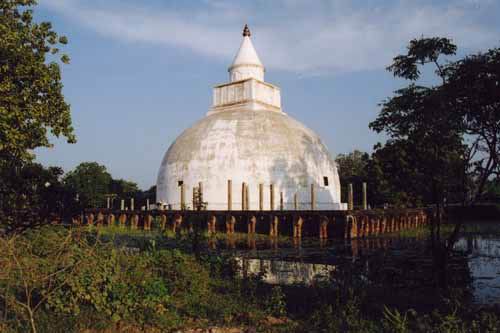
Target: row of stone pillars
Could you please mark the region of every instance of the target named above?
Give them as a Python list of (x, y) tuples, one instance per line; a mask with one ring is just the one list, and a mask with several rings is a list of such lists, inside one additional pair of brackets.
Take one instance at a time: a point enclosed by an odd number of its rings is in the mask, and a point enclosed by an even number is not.
[[(117, 220), (115, 215), (111, 213), (106, 215), (101, 212), (96, 214), (90, 213), (85, 216), (85, 221), (81, 221), (83, 217), (73, 217), (73, 225), (80, 225), (85, 222), (91, 226), (113, 226), (118, 220), (118, 226), (125, 228), (128, 220), (130, 228), (134, 230), (139, 228), (141, 215), (133, 212), (129, 217), (126, 213), (119, 214)], [(269, 231), (268, 235), (271, 237), (278, 237), (280, 220), (279, 216), (271, 216), (269, 220)], [(296, 216), (293, 221), (293, 238), (301, 238), (304, 220), (301, 216)], [(225, 230), (226, 234), (230, 235), (235, 233), (236, 217), (232, 215), (227, 215), (225, 219)], [(207, 230), (209, 235), (213, 235), (217, 233), (217, 215), (209, 215), (207, 222)], [(328, 227), (329, 219), (323, 215), (320, 222), (319, 235), (320, 238), (328, 238)], [(179, 214), (174, 214), (170, 227), (174, 232), (179, 231), (183, 221), (183, 216)], [(248, 234), (256, 234), (257, 217), (253, 214), (248, 220), (246, 229)], [(151, 230), (154, 219), (153, 215), (147, 214), (142, 217), (142, 225), (144, 230)], [(160, 215), (157, 217), (159, 228), (164, 231), (169, 227), (166, 215)]]
[(399, 232), (403, 230), (408, 230), (418, 228), (427, 224), (428, 220), (427, 214), (422, 211), (415, 213), (405, 213), (397, 215), (367, 215), (369, 214), (351, 215), (347, 216), (347, 233), (350, 238), (354, 238), (378, 236), (383, 234)]
[[(135, 202), (134, 198), (130, 198), (129, 206), (125, 206), (125, 199), (121, 199), (120, 202), (120, 210), (124, 211), (127, 210), (135, 210)], [(107, 201), (106, 206), (107, 210), (112, 208), (112, 197), (110, 196), (106, 196)], [(142, 207), (142, 210), (150, 210), (151, 205), (150, 204), (150, 200), (146, 198), (146, 205)]]
[[(193, 194), (192, 203), (194, 210), (202, 210), (206, 208), (207, 203), (203, 201), (203, 185), (200, 181), (197, 187), (193, 187), (192, 194)], [(243, 182), (241, 190), (241, 210), (250, 210), (250, 201), (249, 188), (247, 183)], [(187, 210), (185, 184), (181, 182), (180, 187), (180, 210)], [(232, 180), (227, 180), (227, 210), (232, 211)], [(348, 186), (348, 210), (354, 210), (354, 198), (353, 185), (351, 182)], [(310, 209), (315, 211), (316, 201), (316, 193), (314, 184), (310, 184)], [(362, 210), (368, 209), (367, 200), (367, 182), (362, 182)], [(271, 210), (274, 210), (275, 204), (275, 195), (274, 184), (269, 184), (269, 201)], [(264, 184), (259, 184), (259, 211), (264, 210)], [(120, 210), (135, 210), (135, 205), (134, 198), (131, 198), (129, 207), (125, 207), (125, 201), (123, 198), (120, 203)], [(284, 211), (284, 194), (281, 190), (279, 193), (279, 209)], [(295, 192), (293, 199), (294, 210), (299, 210), (298, 194)], [(112, 197), (107, 196), (107, 209), (111, 208)], [(142, 208), (150, 211), (150, 200), (146, 199), (146, 206)]]
[[(285, 222), (286, 228), (291, 228), (283, 233), (301, 239), (307, 218), (309, 235), (318, 235), (321, 240), (332, 236), (348, 238), (359, 238), (377, 236), (420, 227), (428, 223), (427, 213), (421, 210), (410, 211), (373, 213), (360, 211), (354, 214), (337, 216), (311, 215), (306, 212), (282, 217), (274, 214), (269, 214), (259, 217), (253, 214), (239, 216), (239, 223), (236, 216), (230, 213), (223, 213), (218, 216), (210, 212), (203, 213), (197, 217), (205, 218), (208, 234), (212, 235), (223, 229), (230, 235), (235, 233), (236, 225), (239, 224), (239, 230), (244, 230), (251, 235), (256, 233), (257, 224), (262, 225), (268, 223), (265, 228), (259, 227), (260, 232), (265, 231), (271, 237), (278, 237), (280, 233), (280, 222)], [(131, 229), (137, 229), (141, 227), (145, 230), (151, 230), (153, 222), (162, 230), (170, 229), (176, 232), (182, 227), (184, 218), (183, 214), (175, 213), (167, 217), (167, 214), (161, 214), (155, 217), (150, 213), (139, 214), (135, 212), (127, 213), (120, 213), (115, 216), (112, 212), (88, 213), (84, 222), (83, 216), (73, 218), (73, 224), (81, 224), (85, 222), (89, 225), (103, 226), (108, 225), (116, 225), (116, 220), (121, 228), (129, 225)], [(188, 227), (192, 229), (193, 225), (189, 222)], [(328, 234), (335, 231), (336, 235)], [(312, 218), (313, 224), (308, 224)], [(199, 226), (204, 227), (203, 223)], [(242, 221), (245, 225), (241, 225)]]
[[(199, 182), (199, 186), (193, 188), (193, 209), (200, 210), (200, 206), (204, 204), (203, 199), (202, 182)], [(250, 210), (250, 201), (249, 188), (247, 183), (243, 181), (241, 189), (241, 210)], [(233, 200), (233, 187), (232, 180), (227, 180), (227, 210), (230, 211), (234, 208), (232, 206)], [(348, 186), (348, 210), (354, 210), (354, 196), (353, 185), (351, 182)], [(367, 193), (367, 182), (362, 182), (362, 210), (368, 210)], [(316, 205), (316, 193), (314, 184), (310, 184), (310, 209), (315, 211)], [(269, 202), (271, 210), (274, 210), (275, 204), (275, 195), (274, 184), (269, 184)], [(182, 182), (180, 186), (180, 204), (181, 210), (186, 209), (185, 186)], [(264, 184), (259, 184), (259, 209), (260, 211), (264, 210)], [(279, 210), (284, 210), (284, 194), (281, 190), (279, 193)], [(295, 192), (293, 199), (294, 210), (298, 210), (299, 208), (298, 194)]]
[[(203, 201), (203, 185), (200, 181), (197, 187), (193, 187), (192, 194), (192, 206), (194, 210), (202, 210), (206, 208), (207, 203)], [(241, 210), (250, 210), (250, 202), (249, 187), (247, 183), (243, 182), (241, 190)], [(180, 187), (180, 210), (187, 210), (185, 184), (181, 182)], [(232, 180), (227, 180), (227, 210), (232, 211)], [(348, 210), (354, 210), (354, 198), (353, 185), (351, 182), (348, 186)], [(316, 193), (314, 184), (310, 184), (310, 209), (315, 211), (316, 205)], [(275, 195), (274, 184), (269, 184), (269, 202), (271, 210), (274, 210), (275, 204)], [(362, 184), (362, 210), (368, 209), (367, 200), (367, 185), (365, 181)], [(259, 184), (259, 210), (264, 211), (264, 184)], [(129, 207), (125, 207), (125, 201), (123, 198), (120, 203), (120, 210), (135, 210), (135, 205), (134, 198), (131, 198)], [(279, 193), (279, 210), (284, 210), (284, 194), (281, 190)], [(294, 193), (293, 204), (294, 210), (299, 210), (298, 194)], [(146, 206), (142, 208), (150, 211), (150, 200), (146, 199)], [(108, 195), (107, 200), (107, 209), (111, 209), (111, 199)]]
[[(200, 210), (200, 203), (206, 206), (207, 202), (203, 202), (202, 182), (199, 182), (199, 187), (193, 187), (193, 209)], [(243, 182), (241, 186), (241, 210), (250, 210), (250, 198), (249, 187), (247, 183)], [(229, 211), (233, 210), (233, 187), (232, 180), (227, 180), (227, 210)], [(180, 204), (180, 209), (183, 210), (187, 209), (185, 184), (181, 183), (179, 186)], [(275, 191), (274, 184), (269, 184), (269, 198), (270, 210), (274, 210), (275, 204)], [(315, 210), (316, 206), (316, 192), (314, 184), (310, 184), (310, 196), (311, 200), (310, 205), (310, 210)], [(264, 184), (259, 184), (259, 210), (264, 211)], [(279, 194), (279, 210), (284, 210), (284, 192), (280, 191)], [(295, 192), (293, 199), (294, 210), (299, 210), (298, 194)]]

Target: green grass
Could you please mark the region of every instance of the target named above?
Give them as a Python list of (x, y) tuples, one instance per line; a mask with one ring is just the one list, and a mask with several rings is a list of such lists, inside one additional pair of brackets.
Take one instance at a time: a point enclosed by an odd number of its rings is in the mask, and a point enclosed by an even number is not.
[[(116, 225), (110, 226), (102, 226), (98, 227), (94, 226), (87, 226), (88, 230), (95, 231), (102, 236), (130, 236), (148, 238), (164, 237), (174, 239), (178, 236), (169, 228), (162, 230), (158, 228), (153, 228), (150, 230), (136, 229), (132, 229), (128, 226), (123, 227)], [(230, 236), (224, 232), (220, 231), (210, 236), (206, 230), (201, 233), (201, 237), (216, 240), (224, 240), (231, 236), (235, 241), (241, 240), (245, 240), (250, 236), (246, 233), (242, 232), (236, 232)], [(265, 234), (255, 234), (251, 236), (257, 241), (269, 240), (269, 236)], [(281, 235), (277, 237), (277, 241), (285, 241), (291, 238), (290, 237)], [(189, 230), (181, 228), (180, 235), (184, 236), (189, 234)]]
[[(477, 235), (500, 236), (500, 222), (484, 221), (468, 221), (463, 223), (460, 231), (460, 235)], [(430, 226), (428, 225), (423, 227), (405, 230), (398, 232), (385, 235), (383, 237), (396, 237), (419, 238), (428, 238), (430, 235)], [(443, 223), (440, 228), (442, 237), (446, 237), (450, 235), (453, 231), (456, 225), (452, 223)]]

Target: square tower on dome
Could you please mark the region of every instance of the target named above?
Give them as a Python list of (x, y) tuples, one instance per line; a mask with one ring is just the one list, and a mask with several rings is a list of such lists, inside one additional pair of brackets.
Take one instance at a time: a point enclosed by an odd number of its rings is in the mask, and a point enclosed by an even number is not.
[(213, 103), (211, 108), (207, 115), (222, 111), (235, 110), (250, 110), (255, 111), (260, 110), (281, 112), (281, 97), (279, 88), (264, 81), (264, 75), (265, 69), (256, 51), (250, 38), (251, 34), (247, 24), (243, 31), (243, 40), (231, 66), (228, 68), (230, 82), (214, 87), (213, 96)]

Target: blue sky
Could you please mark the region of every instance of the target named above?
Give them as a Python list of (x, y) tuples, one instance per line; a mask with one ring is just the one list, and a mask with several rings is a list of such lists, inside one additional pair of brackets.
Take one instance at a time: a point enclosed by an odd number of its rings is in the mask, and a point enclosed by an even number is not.
[(37, 160), (46, 165), (58, 165), (68, 171), (83, 161), (96, 161), (105, 165), (114, 177), (136, 181), (144, 190), (154, 184), (162, 157), (168, 147), (183, 130), (205, 115), (211, 103), (212, 86), (228, 81), (227, 70), (240, 44), (242, 27), (247, 22), (252, 30), (252, 39), (266, 70), (266, 81), (280, 86), (284, 111), (318, 133), (334, 155), (358, 149), (370, 152), (374, 144), (385, 138), (368, 130), (368, 123), (376, 117), (380, 102), (405, 82), (396, 80), (384, 69), (395, 55), (403, 52), (409, 40), (422, 35), (451, 37), (459, 47), (460, 55), (500, 46), (500, 1), (493, 0), (419, 1), (357, 0), (302, 1), (298, 0), (250, 1), (208, 0), (195, 1), (125, 0), (40, 0), (34, 14), (40, 20), (51, 20), (56, 31), (69, 37), (69, 43), (65, 50), (71, 57), (71, 64), (63, 67), (64, 93), (72, 108), (72, 116), (78, 143), (71, 145), (55, 138), (53, 148), (36, 150)]

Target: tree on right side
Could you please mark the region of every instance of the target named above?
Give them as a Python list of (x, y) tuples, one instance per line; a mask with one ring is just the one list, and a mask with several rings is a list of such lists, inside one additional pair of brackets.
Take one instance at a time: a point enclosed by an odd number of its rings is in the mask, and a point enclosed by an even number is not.
[[(455, 55), (457, 47), (447, 38), (421, 38), (410, 41), (407, 53), (396, 57), (387, 69), (396, 76), (410, 81), (409, 85), (396, 91), (394, 95), (382, 102), (379, 116), (370, 124), (370, 128), (378, 132), (385, 132), (389, 138), (385, 144), (377, 146), (373, 156), (385, 156), (385, 163), (380, 164), (385, 176), (394, 187), (403, 187), (415, 202), (435, 206), (431, 226), (431, 237), (439, 285), (446, 286), (446, 270), (448, 256), (456, 241), (463, 221), (455, 221), (454, 230), (446, 240), (441, 239), (441, 222), (445, 205), (458, 204), (465, 206), (475, 204), (483, 198), (489, 184), (498, 182), (499, 175), (500, 111), (500, 52), (498, 48), (464, 58), (457, 61), (446, 61), (447, 57)], [(435, 75), (432, 85), (421, 85), (422, 66), (433, 65)]]

